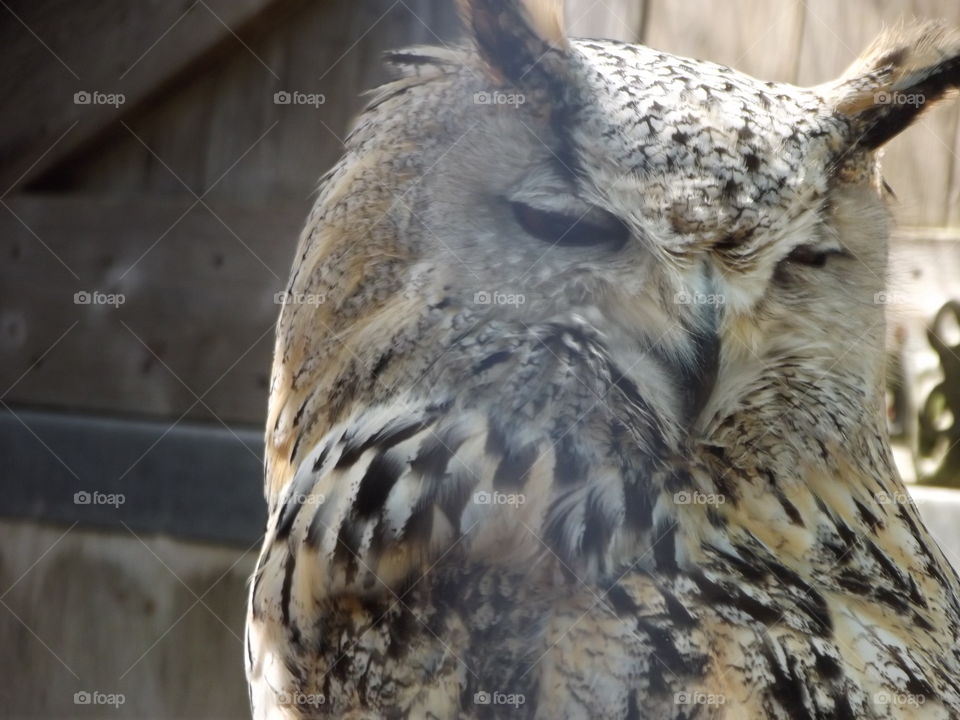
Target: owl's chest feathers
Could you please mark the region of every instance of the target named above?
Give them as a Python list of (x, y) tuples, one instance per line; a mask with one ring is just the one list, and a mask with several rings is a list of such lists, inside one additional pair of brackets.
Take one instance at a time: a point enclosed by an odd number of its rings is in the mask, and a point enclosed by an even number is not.
[[(304, 461), (280, 502), (253, 590), (254, 618), (267, 618), (292, 639), (293, 664), (316, 662), (318, 678), (343, 655), (335, 638), (351, 642), (350, 662), (337, 671), (346, 703), (356, 687), (373, 688), (391, 702), (406, 703), (402, 696), (426, 672), (456, 683), (463, 672), (451, 650), (494, 687), (513, 687), (523, 667), (599, 661), (610, 648), (625, 644), (640, 659), (653, 648), (690, 687), (712, 688), (704, 668), (732, 647), (771, 666), (770, 682), (821, 683), (820, 667), (832, 668), (866, 689), (917, 687), (928, 697), (955, 692), (935, 685), (936, 663), (948, 664), (960, 678), (960, 660), (951, 649), (959, 619), (953, 573), (921, 526), (895, 475), (883, 474), (884, 460), (858, 447), (874, 439), (847, 437), (848, 447), (821, 445), (814, 427), (802, 442), (788, 441), (797, 425), (766, 423), (762, 432), (731, 424), (729, 443), (697, 446), (685, 440), (662, 356), (650, 353), (629, 365), (587, 333), (567, 326), (539, 327), (535, 342), (493, 329), (463, 342), (423, 375), (411, 393), (369, 408), (337, 425)], [(775, 668), (785, 646), (811, 667)], [(539, 667), (518, 691), (534, 695)], [(563, 632), (579, 622), (600, 635)], [(725, 679), (731, 695), (738, 693), (735, 680)], [(654, 614), (646, 626), (636, 618)]]

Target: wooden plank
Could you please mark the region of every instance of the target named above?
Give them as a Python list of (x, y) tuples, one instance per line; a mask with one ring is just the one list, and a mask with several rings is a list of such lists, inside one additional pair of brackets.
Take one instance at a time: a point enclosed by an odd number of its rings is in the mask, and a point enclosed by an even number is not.
[[(5, 402), (85, 409), (121, 414), (209, 419), (263, 423), (272, 343), (272, 325), (279, 311), (273, 295), (284, 287), (296, 240), (310, 200), (296, 204), (233, 208), (220, 204), (211, 205), (226, 225), (192, 200), (121, 198), (106, 200), (80, 196), (56, 197), (8, 197), (0, 213), (3, 262), (0, 271), (0, 396), (16, 381)], [(75, 292), (123, 293), (125, 302), (118, 307), (74, 304)], [(193, 394), (201, 395), (209, 410)]]
[[(0, 131), (0, 193), (14, 183), (26, 185), (109, 128), (199, 61), (208, 61), (216, 51), (249, 53), (238, 37), (266, 27), (266, 18), (291, 4), (292, 0), (208, 0), (190, 3), (137, 3), (135, 8), (119, 0), (104, 0), (72, 9), (55, 0), (18, 4), (11, 12), (20, 19), (8, 18), (0, 28), (0, 42), (12, 54), (0, 79), (0, 91), (14, 112), (4, 113)], [(75, 92), (123, 94), (123, 105), (75, 103)], [(268, 74), (274, 71), (260, 65), (260, 70)]]
[(948, 190), (947, 205), (948, 218), (947, 219), (947, 225), (953, 228), (960, 228), (960, 119), (958, 119), (954, 142), (952, 152), (953, 157), (952, 162), (950, 186)]
[[(0, 692), (5, 718), (205, 718), (224, 720), (249, 717), (248, 698), (243, 675), (243, 628), (248, 579), (255, 565), (256, 552), (143, 535), (142, 540), (126, 531), (108, 533), (79, 526), (73, 528), (0, 520), (0, 585), (5, 591), (0, 609), (0, 644), (19, 661), (8, 668)], [(122, 693), (123, 705), (75, 705), (75, 692)]]
[[(885, 26), (893, 25), (902, 18), (942, 18), (960, 26), (960, 5), (953, 0), (911, 0), (895, 3), (872, 0), (868, 2), (840, 3), (830, 0), (807, 0), (807, 14), (800, 58), (799, 83), (816, 84), (837, 77)], [(948, 102), (930, 111), (912, 128), (888, 145), (884, 158), (884, 173), (899, 198), (897, 213), (903, 223), (911, 225), (940, 226), (948, 220), (947, 195), (955, 161), (953, 150), (960, 114), (957, 102)]]
[(606, 0), (600, 3), (590, 0), (566, 0), (565, 6), (568, 32), (573, 37), (612, 39), (628, 42), (641, 42), (644, 31), (645, 17), (648, 0)]
[(72, 413), (59, 413), (0, 407), (0, 456), (5, 457), (4, 479), (0, 481), (4, 499), (0, 516), (69, 524), (75, 522), (121, 532), (127, 527), (138, 533), (161, 533), (175, 537), (247, 547), (259, 538), (267, 518), (263, 492), (263, 428), (237, 427), (182, 422), (172, 426), (172, 420), (150, 421), (108, 418)]
[[(239, 202), (262, 202), (267, 196), (305, 198), (313, 192), (317, 179), (339, 158), (348, 126), (365, 101), (361, 94), (389, 77), (380, 59), (385, 50), (417, 44), (451, 43), (462, 33), (454, 4), (420, 0), (371, 0), (358, 5), (350, 0), (314, 3), (288, 15), (270, 32), (250, 42), (251, 49), (278, 73), (278, 79), (265, 72), (251, 53), (236, 53), (213, 71), (194, 75), (149, 110), (125, 120), (146, 146), (124, 129), (82, 160), (48, 174), (44, 181), (59, 191), (122, 193), (183, 192), (180, 181), (200, 193), (219, 181), (216, 193)], [(326, 101), (316, 106), (274, 104), (274, 94), (283, 91), (322, 95)], [(242, 156), (242, 161), (221, 177)]]
[(736, 0), (724, 3), (721, 11), (713, 0), (687, 0), (681, 3), (674, 0), (649, 0), (649, 13), (644, 41), (647, 45), (672, 53), (725, 64), (765, 80), (793, 81), (796, 73), (795, 61), (804, 21), (802, 0)]

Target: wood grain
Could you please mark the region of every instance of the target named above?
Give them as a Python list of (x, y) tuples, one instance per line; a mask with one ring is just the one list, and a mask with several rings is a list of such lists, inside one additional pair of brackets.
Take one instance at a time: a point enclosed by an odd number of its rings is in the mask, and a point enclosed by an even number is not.
[[(243, 625), (247, 580), (255, 561), (254, 549), (244, 551), (170, 539), (91, 530), (2, 520), (0, 526), (0, 584), (5, 590), (0, 608), (0, 644), (5, 650), (5, 681), (0, 684), (0, 700), (7, 718), (201, 718), (232, 720), (249, 716), (243, 668)], [(124, 703), (118, 707), (74, 704), (75, 692), (123, 693)]]
[[(212, 212), (190, 200), (54, 197), (7, 197), (8, 210), (0, 209), (0, 235), (4, 260), (0, 267), (0, 387), (6, 402), (85, 409), (120, 414), (213, 419), (196, 394), (222, 419), (262, 424), (272, 345), (272, 326), (279, 311), (273, 295), (284, 287), (293, 250), (309, 201), (296, 206), (234, 207), (211, 203)], [(126, 301), (118, 307), (74, 304), (75, 292), (123, 293)], [(30, 369), (7, 395), (5, 390)]]
[(952, 151), (953, 157), (951, 174), (946, 203), (947, 209), (947, 224), (949, 227), (956, 228), (960, 227), (960, 118), (958, 118), (957, 127), (955, 134), (955, 138), (952, 145)]
[(804, 15), (801, 0), (735, 0), (723, 3), (722, 8), (710, 0), (649, 0), (650, 6), (645, 43), (667, 52), (725, 64), (765, 80), (793, 81), (796, 74), (796, 55), (803, 29)]
[[(250, 25), (265, 26), (267, 16), (298, 0), (208, 0), (186, 3), (146, 2), (133, 5), (115, 0), (84, 4), (83, 12), (64, 12), (57, 0), (44, 0), (31, 3), (14, 3), (5, 12), (7, 16), (0, 28), (0, 41), (8, 50), (7, 71), (0, 74), (0, 90), (8, 107), (16, 110), (4, 113), (0, 126), (0, 186), (4, 192), (12, 183), (27, 184), (83, 146), (176, 79), (189, 67), (227, 45), (246, 51), (238, 39)], [(126, 100), (121, 106), (75, 103), (74, 94), (81, 91), (124, 94)]]
[(646, 13), (649, 0), (605, 0), (599, 3), (592, 0), (565, 0), (568, 35), (575, 37), (613, 39), (628, 42), (641, 42), (644, 34)]
[[(415, 44), (454, 43), (461, 31), (453, 2), (370, 0), (359, 4), (346, 0), (307, 5), (287, 14), (267, 32), (249, 39), (250, 52), (242, 47), (218, 64), (198, 66), (178, 87), (145, 110), (123, 118), (130, 130), (118, 125), (107, 139), (52, 169), (41, 179), (40, 189), (118, 194), (184, 192), (184, 185), (201, 194), (217, 183), (217, 192), (235, 203), (263, 201), (264, 197), (294, 197), (297, 201), (310, 196), (320, 175), (338, 159), (348, 127), (365, 102), (362, 93), (389, 78), (380, 56), (387, 50)], [(316, 106), (275, 104), (275, 93), (286, 91), (324, 96), (324, 102)], [(277, 74), (276, 78), (259, 63), (259, 57)]]

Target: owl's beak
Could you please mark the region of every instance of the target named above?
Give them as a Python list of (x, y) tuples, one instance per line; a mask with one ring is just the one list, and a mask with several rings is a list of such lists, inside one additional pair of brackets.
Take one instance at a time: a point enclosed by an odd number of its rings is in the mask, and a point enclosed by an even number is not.
[(717, 379), (721, 350), (721, 343), (719, 334), (721, 306), (714, 304), (699, 305), (701, 315), (697, 327), (693, 332), (694, 357), (685, 369), (682, 389), (687, 426), (692, 428), (711, 396)]

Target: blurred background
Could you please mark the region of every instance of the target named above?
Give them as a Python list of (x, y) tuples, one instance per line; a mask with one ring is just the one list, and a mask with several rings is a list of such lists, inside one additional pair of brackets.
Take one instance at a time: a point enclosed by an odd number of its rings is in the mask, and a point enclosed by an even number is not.
[[(248, 716), (242, 657), (244, 595), (262, 533), (262, 436), (274, 325), (293, 250), (320, 175), (338, 158), (351, 119), (362, 105), (360, 93), (385, 79), (380, 53), (409, 44), (454, 44), (460, 33), (453, 0), (0, 0), (2, 115), (0, 119), (0, 654), (0, 706), (10, 718), (236, 718)], [(960, 433), (952, 415), (960, 410), (960, 306), (949, 302), (960, 297), (960, 102), (935, 109), (889, 148), (885, 167), (901, 226), (893, 248), (894, 270), (889, 294), (876, 298), (890, 311), (890, 418), (903, 474), (924, 486), (915, 493), (948, 554), (960, 557), (960, 503), (948, 486), (960, 487)], [(960, 26), (960, 3), (950, 0), (567, 0), (569, 25), (574, 35), (623, 39), (730, 65), (765, 79), (814, 84), (835, 78), (882, 27), (904, 17), (942, 17)]]

